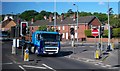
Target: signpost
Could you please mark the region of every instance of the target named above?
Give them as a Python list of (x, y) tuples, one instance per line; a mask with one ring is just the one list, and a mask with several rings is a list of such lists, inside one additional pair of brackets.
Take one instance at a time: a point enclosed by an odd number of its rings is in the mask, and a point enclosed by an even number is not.
[(100, 35), (99, 34), (98, 30), (95, 28), (92, 29), (92, 34), (95, 38), (95, 43), (96, 41), (96, 36)]
[[(100, 35), (99, 34), (99, 32), (97, 28), (93, 28), (92, 31), (92, 36), (94, 36), (95, 38), (95, 42), (96, 44), (96, 36)], [(95, 52), (95, 58), (98, 59), (99, 59), (100, 55), (99, 50), (97, 45), (97, 48)], [(97, 43), (95, 46), (96, 48)]]

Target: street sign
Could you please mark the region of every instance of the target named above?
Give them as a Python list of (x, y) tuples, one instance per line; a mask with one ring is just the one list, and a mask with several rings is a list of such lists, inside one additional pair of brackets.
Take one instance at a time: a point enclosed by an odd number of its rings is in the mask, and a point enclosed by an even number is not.
[(92, 31), (92, 35), (95, 37), (99, 35), (99, 33), (97, 29), (93, 29)]

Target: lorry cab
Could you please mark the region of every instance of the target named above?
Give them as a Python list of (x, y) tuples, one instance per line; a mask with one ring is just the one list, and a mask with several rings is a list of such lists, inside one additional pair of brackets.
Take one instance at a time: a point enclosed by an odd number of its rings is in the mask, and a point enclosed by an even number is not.
[(32, 36), (32, 42), (33, 46), (31, 47), (31, 51), (32, 53), (43, 54), (58, 54), (60, 50), (60, 36), (58, 32), (54, 32), (42, 31), (37, 31), (33, 33)]

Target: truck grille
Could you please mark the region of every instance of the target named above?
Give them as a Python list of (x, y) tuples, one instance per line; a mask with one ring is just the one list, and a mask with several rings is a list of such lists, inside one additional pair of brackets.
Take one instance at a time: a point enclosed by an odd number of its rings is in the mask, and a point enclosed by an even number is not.
[(58, 46), (58, 42), (45, 42), (45, 46), (54, 46), (54, 47)]
[(45, 50), (57, 50), (57, 48), (45, 48)]

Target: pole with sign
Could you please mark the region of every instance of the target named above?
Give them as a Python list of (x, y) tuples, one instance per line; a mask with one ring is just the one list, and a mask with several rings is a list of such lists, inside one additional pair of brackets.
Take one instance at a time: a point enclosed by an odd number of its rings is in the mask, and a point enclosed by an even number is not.
[(95, 44), (96, 42), (96, 36), (100, 35), (99, 34), (98, 30), (95, 28), (92, 29), (92, 34), (95, 38)]
[(96, 38), (99, 34), (98, 30), (96, 29), (98, 28), (93, 28), (92, 30), (92, 34), (95, 38), (95, 42), (96, 44), (95, 47), (97, 46), (97, 48), (95, 52), (95, 58), (98, 59), (99, 59), (100, 55), (100, 53), (98, 49), (98, 47), (96, 41)]

